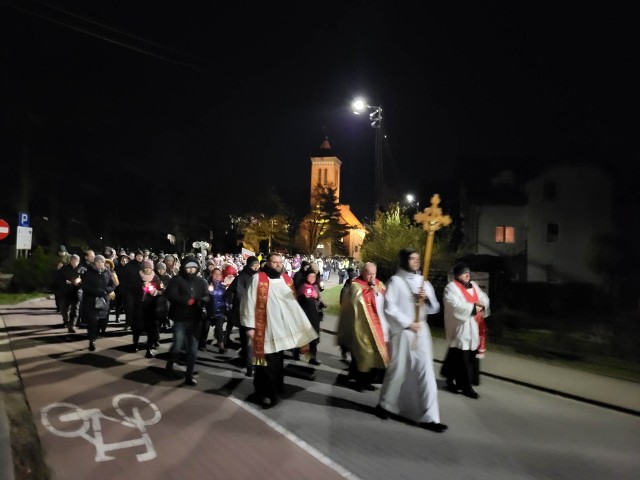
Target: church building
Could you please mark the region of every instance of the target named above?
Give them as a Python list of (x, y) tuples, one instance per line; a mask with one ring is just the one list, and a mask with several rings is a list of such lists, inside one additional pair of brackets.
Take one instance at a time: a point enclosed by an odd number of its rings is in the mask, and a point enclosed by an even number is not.
[[(333, 152), (329, 140), (325, 138), (317, 154), (311, 157), (310, 198), (310, 205), (312, 209), (318, 204), (318, 193), (328, 188), (335, 189), (340, 215), (340, 224), (344, 225), (348, 233), (342, 240), (344, 244), (346, 255), (357, 260), (361, 260), (360, 250), (366, 233), (365, 228), (351, 210), (349, 205), (340, 204), (340, 169), (342, 163)], [(331, 250), (331, 239), (321, 239), (316, 250), (313, 254), (317, 256), (330, 256), (334, 254)]]

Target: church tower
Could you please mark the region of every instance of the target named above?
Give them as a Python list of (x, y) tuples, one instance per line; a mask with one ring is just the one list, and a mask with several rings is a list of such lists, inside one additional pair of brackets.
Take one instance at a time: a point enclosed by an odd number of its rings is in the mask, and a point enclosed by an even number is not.
[[(350, 209), (349, 205), (340, 204), (340, 171), (342, 163), (333, 152), (326, 136), (317, 154), (311, 157), (310, 198), (310, 204), (312, 211), (318, 203), (318, 193), (327, 188), (335, 189), (340, 217), (339, 222), (349, 232), (339, 240), (343, 245), (346, 256), (361, 260), (360, 249), (366, 234), (364, 227)], [(311, 232), (316, 230), (310, 217), (306, 217), (302, 222), (299, 232), (298, 241), (303, 251), (316, 256), (332, 256), (332, 239), (321, 237), (317, 238), (312, 236)], [(312, 249), (309, 245), (314, 240), (318, 240), (314, 244)]]
[(310, 204), (313, 208), (317, 201), (317, 193), (325, 188), (335, 188), (338, 203), (340, 199), (340, 174), (341, 162), (335, 155), (326, 136), (317, 155), (311, 157), (310, 198)]

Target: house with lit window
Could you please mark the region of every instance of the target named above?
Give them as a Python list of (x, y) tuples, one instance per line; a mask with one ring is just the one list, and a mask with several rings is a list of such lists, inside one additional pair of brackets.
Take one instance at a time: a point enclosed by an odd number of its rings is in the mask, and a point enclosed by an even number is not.
[(503, 171), (486, 183), (474, 179), (472, 185), (482, 185), (482, 188), (469, 189), (469, 182), (461, 189), (460, 204), (460, 215), (463, 225), (465, 253), (495, 255), (503, 258), (513, 274), (515, 280), (533, 282), (580, 282), (597, 283), (602, 279), (589, 268), (589, 256), (593, 254), (598, 236), (613, 231), (613, 185), (609, 174), (598, 167), (590, 165), (567, 165), (555, 165), (546, 169), (526, 181), (519, 181), (513, 172)]

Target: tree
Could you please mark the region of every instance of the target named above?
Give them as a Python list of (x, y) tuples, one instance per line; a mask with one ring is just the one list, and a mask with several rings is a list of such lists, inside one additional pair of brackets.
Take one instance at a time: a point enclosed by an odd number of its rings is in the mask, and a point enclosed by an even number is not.
[(245, 247), (256, 252), (260, 251), (260, 243), (266, 240), (269, 251), (277, 251), (288, 250), (290, 245), (289, 228), (289, 218), (283, 214), (270, 216), (260, 213), (239, 217), (237, 222), (240, 231), (239, 238), (241, 238)]
[[(401, 249), (407, 247), (414, 247), (423, 257), (426, 243), (426, 232), (420, 224), (415, 224), (401, 209), (398, 203), (389, 206), (386, 212), (378, 212), (372, 225), (367, 227), (367, 235), (364, 240), (361, 252), (363, 261), (370, 261), (376, 263), (377, 267), (378, 277), (384, 281), (394, 274), (398, 266), (398, 254)], [(448, 247), (450, 234), (444, 228), (445, 232), (440, 231), (436, 233), (430, 265), (430, 270), (448, 270), (455, 257), (455, 252), (449, 251)]]
[(310, 211), (300, 224), (299, 230), (300, 234), (300, 246), (304, 253), (308, 255), (314, 254), (322, 236), (326, 233), (329, 226), (328, 220), (321, 208), (319, 203), (310, 210)]
[(300, 237), (302, 250), (307, 254), (313, 254), (316, 250), (318, 244), (324, 240), (331, 242), (332, 248), (332, 253), (344, 253), (344, 247), (341, 240), (348, 234), (344, 224), (340, 223), (341, 216), (336, 188), (328, 187), (318, 185), (314, 197), (318, 200), (300, 224)]
[(342, 240), (349, 232), (344, 224), (340, 222), (341, 218), (341, 213), (339, 207), (339, 203), (336, 189), (332, 187), (326, 187), (315, 197), (319, 199), (320, 209), (327, 221), (327, 227), (320, 239), (323, 240), (325, 239), (331, 242), (333, 254), (345, 254), (345, 249), (344, 244)]

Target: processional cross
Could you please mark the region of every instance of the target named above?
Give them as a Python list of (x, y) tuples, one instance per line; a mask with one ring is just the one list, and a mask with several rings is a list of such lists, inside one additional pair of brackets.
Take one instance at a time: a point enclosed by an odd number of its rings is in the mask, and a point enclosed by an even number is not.
[(441, 228), (449, 225), (453, 221), (449, 215), (442, 215), (442, 209), (438, 206), (441, 200), (439, 194), (435, 193), (431, 199), (431, 207), (425, 208), (422, 212), (414, 214), (415, 223), (421, 223), (427, 232), (426, 245), (423, 261), (423, 266), (422, 270), (423, 278), (427, 280), (432, 253), (434, 237), (435, 232)]
[[(428, 279), (429, 266), (432, 253), (434, 237), (435, 232), (441, 228), (450, 224), (452, 221), (450, 215), (442, 215), (442, 209), (438, 206), (440, 203), (440, 196), (436, 192), (431, 199), (431, 207), (426, 208), (421, 212), (414, 215), (415, 222), (422, 224), (427, 233), (425, 253), (423, 259), (423, 263), (422, 274), (425, 281)], [(420, 300), (416, 297), (415, 308), (415, 322), (420, 323), (420, 308), (421, 304)], [(412, 348), (417, 348), (417, 335), (415, 335)]]

